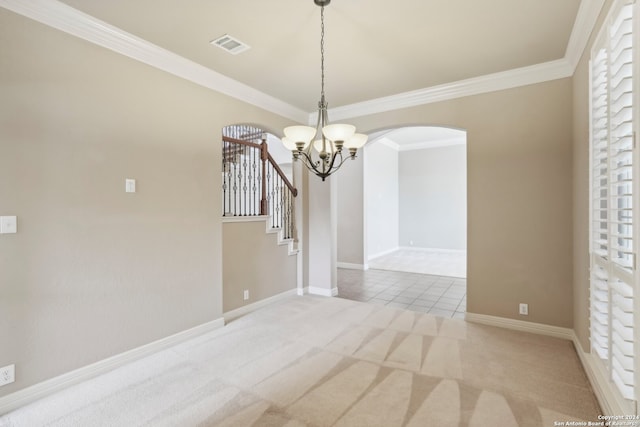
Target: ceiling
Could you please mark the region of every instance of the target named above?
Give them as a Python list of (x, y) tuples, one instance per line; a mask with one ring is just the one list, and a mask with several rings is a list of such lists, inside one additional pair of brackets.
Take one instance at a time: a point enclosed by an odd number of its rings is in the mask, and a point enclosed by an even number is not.
[[(393, 2), (378, 0), (334, 0), (325, 10), (326, 93), (330, 108), (336, 107), (555, 60), (564, 57), (581, 0), (405, 0)], [(62, 0), (68, 5), (303, 110), (310, 112), (316, 110), (320, 89), (320, 9), (310, 0)], [(252, 48), (234, 56), (208, 43), (227, 32)]]

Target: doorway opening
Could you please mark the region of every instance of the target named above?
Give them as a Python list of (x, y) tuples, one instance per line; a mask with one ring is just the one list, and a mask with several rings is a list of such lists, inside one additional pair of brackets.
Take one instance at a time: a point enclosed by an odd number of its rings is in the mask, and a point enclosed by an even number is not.
[[(362, 155), (362, 264), (340, 260), (340, 254), (350, 254), (348, 239), (338, 238), (339, 294), (350, 298), (449, 317), (463, 318), (466, 311), (467, 188), (466, 131), (446, 127), (413, 126), (383, 130), (372, 133)], [(341, 181), (339, 193), (339, 212), (343, 186)], [(340, 212), (338, 226), (340, 231)]]

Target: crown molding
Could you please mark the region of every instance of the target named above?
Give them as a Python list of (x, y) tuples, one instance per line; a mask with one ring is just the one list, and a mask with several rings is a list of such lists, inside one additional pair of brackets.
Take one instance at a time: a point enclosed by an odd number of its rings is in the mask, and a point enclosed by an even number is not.
[(379, 98), (330, 109), (328, 112), (333, 120), (350, 118), (438, 102), (474, 95), (497, 91), (569, 77), (574, 73), (568, 61), (563, 59), (553, 61), (454, 82), (436, 86)]
[[(56, 0), (0, 0), (0, 6), (44, 24), (119, 53), (197, 84), (298, 122), (306, 122), (312, 124), (316, 122), (316, 112), (309, 113), (158, 46), (93, 17)], [(590, 37), (605, 0), (582, 0), (576, 18), (564, 58), (548, 62), (403, 93), (329, 109), (332, 119), (345, 119), (400, 109), (539, 83), (572, 76)]]
[(604, 5), (605, 0), (581, 0), (568, 45), (565, 54), (565, 59), (567, 59), (572, 68), (572, 73), (575, 72), (576, 67), (582, 56)]
[(0, 0), (0, 6), (21, 15), (144, 63), (207, 88), (221, 93), (298, 122), (306, 121), (309, 113), (221, 74), (193, 61), (189, 60), (82, 12), (56, 0)]

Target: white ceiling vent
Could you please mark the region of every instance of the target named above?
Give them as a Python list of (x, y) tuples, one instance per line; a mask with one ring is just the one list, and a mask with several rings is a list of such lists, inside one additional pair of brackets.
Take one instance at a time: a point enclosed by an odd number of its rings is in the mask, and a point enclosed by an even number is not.
[(250, 46), (227, 34), (226, 34), (216, 39), (211, 41), (210, 43), (230, 53), (235, 55), (248, 50)]

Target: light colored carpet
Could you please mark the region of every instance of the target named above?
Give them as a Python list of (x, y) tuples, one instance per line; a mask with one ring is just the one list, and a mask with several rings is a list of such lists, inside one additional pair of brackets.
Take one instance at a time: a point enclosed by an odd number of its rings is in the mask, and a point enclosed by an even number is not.
[(368, 264), (370, 268), (415, 273), (462, 278), (466, 278), (466, 251), (443, 251), (424, 249), (403, 248), (386, 255), (369, 260)]
[(529, 427), (554, 425), (554, 421), (596, 420), (599, 409), (571, 342), (563, 340), (472, 324), (465, 321), (336, 298), (305, 296), (287, 298), (236, 320), (222, 328), (58, 393), (0, 418), (0, 426), (262, 426), (285, 427), (310, 426), (447, 426), (512, 426)]

